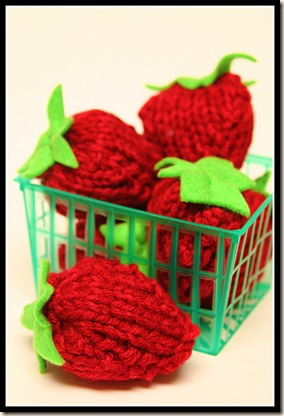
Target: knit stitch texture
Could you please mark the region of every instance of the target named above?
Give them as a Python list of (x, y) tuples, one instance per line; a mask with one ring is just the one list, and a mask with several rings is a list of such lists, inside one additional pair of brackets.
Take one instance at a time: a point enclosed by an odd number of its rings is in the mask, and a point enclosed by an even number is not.
[(194, 162), (203, 157), (210, 156), (217, 156), (232, 161), (236, 168), (241, 168), (252, 140), (254, 119), (251, 101), (251, 96), (246, 86), (242, 84), (239, 76), (231, 73), (227, 73), (207, 87), (201, 87), (194, 90), (187, 89), (177, 84), (153, 96), (143, 105), (138, 114), (144, 125), (144, 136), (159, 146), (160, 159), (168, 156), (177, 157)]
[(173, 372), (191, 356), (195, 338), (199, 335), (200, 329), (192, 323), (190, 317), (179, 309), (168, 294), (153, 280), (140, 273), (136, 265), (125, 266), (114, 260), (98, 258), (85, 258), (68, 270), (60, 273), (49, 273), (48, 282), (56, 289), (44, 308), (44, 314), (52, 327), (53, 341), (60, 355), (64, 360), (63, 369), (89, 381), (141, 379), (150, 381), (159, 374), (167, 374)]
[(75, 169), (56, 163), (41, 175), (43, 185), (69, 192), (105, 201), (137, 208), (145, 207), (156, 179), (153, 167), (158, 157), (155, 152), (155, 146), (139, 135), (132, 126), (128, 125), (117, 117), (101, 110), (90, 110), (73, 116), (74, 123), (64, 136), (70, 145), (79, 164), (78, 168)]
[[(180, 184), (178, 180), (174, 179), (164, 179), (155, 186), (152, 197), (148, 205), (147, 210), (154, 213), (180, 219), (187, 221), (230, 230), (239, 229), (243, 227), (248, 219), (234, 212), (222, 208), (200, 204), (190, 204), (180, 201)], [(206, 272), (216, 273), (216, 264), (218, 245), (218, 238), (212, 235), (203, 233), (201, 237), (201, 248), (199, 258), (199, 269)], [(189, 232), (180, 232), (178, 243), (178, 266), (180, 267), (192, 269), (194, 265), (194, 234)], [(171, 230), (159, 229), (157, 232), (157, 258), (160, 262), (168, 264), (171, 260)], [(189, 304), (191, 300), (192, 277), (179, 274), (177, 283), (178, 297), (179, 302)], [(200, 282), (199, 292), (200, 300), (200, 305), (205, 308), (211, 308), (214, 286), (213, 280), (205, 279)], [(265, 196), (252, 190), (243, 191), (243, 195), (248, 203), (252, 215), (265, 199)], [(256, 245), (258, 233), (258, 228), (260, 225), (260, 217), (256, 221), (255, 231), (252, 237), (252, 227), (249, 228), (246, 239), (243, 257), (248, 256), (251, 248), (258, 254)], [(236, 292), (235, 296), (239, 296), (243, 289), (243, 282), (247, 265), (245, 262), (241, 268), (238, 280)], [(261, 254), (260, 268), (264, 267), (266, 260), (269, 256), (267, 252), (270, 242), (271, 237), (266, 237)], [(169, 275), (161, 270), (158, 274), (158, 280), (162, 287), (167, 291), (169, 283)], [(224, 244), (224, 264), (227, 260), (230, 247), (230, 243), (229, 239), (225, 239)], [(265, 230), (263, 221), (260, 235), (273, 227), (271, 217)], [(229, 301), (231, 301), (235, 278), (238, 276), (234, 275), (232, 281), (232, 287), (230, 292)], [(236, 265), (240, 259), (241, 251), (241, 243), (237, 251)], [(263, 275), (260, 273), (258, 279)]]

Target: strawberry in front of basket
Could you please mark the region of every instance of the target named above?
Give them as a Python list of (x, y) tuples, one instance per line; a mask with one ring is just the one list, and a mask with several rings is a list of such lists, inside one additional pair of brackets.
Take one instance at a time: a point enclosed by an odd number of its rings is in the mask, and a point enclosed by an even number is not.
[[(159, 171), (158, 176), (162, 181), (155, 186), (147, 208), (149, 212), (211, 227), (224, 228), (228, 230), (241, 229), (251, 215), (250, 208), (243, 194), (255, 186), (255, 182), (233, 166), (233, 162), (213, 156), (203, 158), (194, 163), (176, 158), (166, 158), (160, 161), (155, 167)], [(197, 257), (194, 250), (195, 240), (194, 232), (179, 232), (178, 242), (177, 267), (192, 269), (195, 261), (199, 262), (198, 266), (201, 271), (215, 272), (216, 260), (216, 255), (218, 248), (216, 239), (210, 230), (203, 230), (200, 242), (199, 253)], [(157, 234), (157, 260), (168, 265), (171, 260), (172, 235), (170, 231), (165, 229), (158, 229)], [(191, 289), (191, 280), (181, 275), (178, 283), (179, 301), (184, 302), (189, 301), (188, 296)], [(204, 280), (200, 285), (200, 294), (201, 300), (212, 296), (212, 281)], [(225, 250), (228, 250), (229, 242), (225, 240)]]
[(157, 160), (154, 144), (149, 143), (130, 126), (114, 115), (105, 111), (95, 109), (79, 113), (71, 117), (65, 117), (64, 110), (61, 85), (57, 85), (53, 92), (48, 103), (48, 110), (49, 128), (39, 139), (38, 143), (32, 155), (19, 170), (22, 177), (30, 179), (37, 177), (41, 179), (42, 185), (77, 194), (105, 201), (137, 208), (145, 207), (156, 179), (152, 168)]
[(254, 118), (251, 95), (247, 87), (254, 81), (243, 83), (240, 76), (230, 72), (231, 63), (238, 58), (256, 62), (255, 58), (249, 55), (241, 53), (234, 53), (223, 57), (211, 74), (201, 78), (194, 78), (180, 77), (167, 85), (159, 87), (148, 85), (148, 87), (159, 92), (153, 96), (141, 107), (138, 113), (144, 127), (144, 136), (150, 141), (154, 142), (160, 148), (160, 158), (167, 157), (176, 157), (194, 162), (201, 158), (209, 156), (218, 156), (232, 161), (235, 167), (240, 168), (244, 161), (253, 137)]
[(49, 272), (49, 260), (42, 260), (40, 274), (38, 299), (25, 307), (21, 320), (23, 325), (34, 332), (33, 344), (39, 363), (41, 372), (46, 372), (46, 362), (60, 367), (64, 370), (88, 381), (112, 380), (117, 381), (136, 379), (151, 381), (159, 374), (169, 374), (179, 368), (191, 355), (195, 340), (200, 335), (200, 330), (191, 320), (190, 316), (179, 309), (168, 294), (152, 279), (148, 278), (138, 270), (136, 265), (124, 265), (115, 260), (89, 257), (80, 261), (74, 266), (60, 273)]

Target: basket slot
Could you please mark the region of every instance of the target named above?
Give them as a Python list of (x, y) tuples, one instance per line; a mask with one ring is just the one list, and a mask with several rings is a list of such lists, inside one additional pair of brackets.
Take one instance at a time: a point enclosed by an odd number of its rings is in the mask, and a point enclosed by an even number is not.
[[(171, 226), (166, 225), (158, 223), (157, 222), (156, 229), (156, 256), (155, 261), (156, 263), (169, 265), (170, 263), (172, 252), (172, 234), (173, 230)], [(174, 249), (177, 250), (176, 246)]]
[(193, 273), (192, 276), (193, 276), (192, 293), (192, 318), (193, 322), (198, 322), (199, 304), (199, 273), (200, 261), (201, 239), (201, 232), (197, 231), (195, 236), (194, 247)]
[[(157, 256), (157, 224), (155, 220), (152, 220), (149, 226), (148, 242), (149, 246), (149, 272), (148, 274), (150, 278), (154, 278), (156, 277), (155, 268), (155, 264), (156, 266), (155, 260)], [(168, 291), (167, 288), (166, 291)]]
[(50, 198), (49, 196), (39, 192), (34, 193), (35, 199), (35, 206), (36, 224), (36, 228), (43, 230), (49, 231), (50, 229)]
[(199, 292), (199, 296), (200, 308), (215, 311), (216, 307), (216, 284), (217, 278), (215, 277), (210, 278), (208, 277), (200, 276)]
[(179, 226), (178, 235), (178, 248), (177, 267), (182, 268), (190, 269), (191, 270), (193, 269), (194, 259), (194, 254), (195, 234), (197, 233), (190, 231), (192, 230), (183, 229)]
[(190, 307), (192, 303), (192, 274), (178, 273), (177, 274), (177, 302), (180, 304), (185, 305)]

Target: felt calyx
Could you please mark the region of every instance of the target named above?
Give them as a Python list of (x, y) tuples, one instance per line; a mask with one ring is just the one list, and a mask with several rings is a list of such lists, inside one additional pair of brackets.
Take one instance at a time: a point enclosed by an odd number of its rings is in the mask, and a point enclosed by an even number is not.
[[(236, 58), (241, 58), (256, 62), (256, 59), (250, 55), (242, 53), (233, 53), (225, 56), (219, 61), (213, 72), (208, 75), (201, 78), (189, 77), (179, 77), (174, 81), (166, 85), (162, 86), (156, 86), (147, 84), (146, 86), (152, 90), (161, 91), (168, 89), (176, 83), (183, 87), (187, 89), (192, 90), (202, 87), (207, 87), (215, 82), (219, 78), (229, 71), (232, 63)], [(248, 81), (243, 83), (246, 85), (252, 85), (255, 81)]]
[(266, 190), (266, 187), (271, 177), (272, 173), (273, 172), (269, 169), (261, 176), (256, 179), (255, 180), (255, 184), (254, 191), (258, 192), (262, 194), (267, 197), (268, 196), (271, 194)]
[(249, 177), (234, 167), (233, 163), (227, 160), (213, 156), (201, 158), (195, 163), (172, 157), (164, 158), (155, 165), (155, 170), (159, 170), (158, 175), (159, 178), (173, 178), (175, 177), (180, 179), (180, 198), (183, 202), (223, 207), (240, 214), (246, 217), (250, 217), (250, 210), (246, 201), (241, 192), (252, 188), (256, 185)]
[(49, 127), (47, 131), (41, 135), (34, 151), (31, 156), (22, 167), (18, 169), (18, 173), (20, 173), (22, 177), (29, 179), (34, 178), (42, 174), (56, 162), (72, 168), (76, 168), (79, 166), (71, 147), (63, 135), (69, 130), (73, 123), (73, 118), (64, 116), (64, 110), (61, 85), (58, 85), (54, 90), (49, 100), (47, 112), (48, 113)]
[(46, 361), (59, 366), (63, 365), (64, 361), (58, 352), (53, 341), (52, 334), (52, 328), (50, 324), (47, 320), (42, 311), (43, 307), (50, 298), (54, 291), (54, 289), (47, 281), (49, 270), (49, 261), (45, 259), (41, 261), (39, 280), (39, 292), (38, 299), (32, 303), (25, 306), (21, 320), (22, 323), (26, 328), (34, 331), (33, 346), (39, 362), (40, 373), (44, 373), (46, 369)]

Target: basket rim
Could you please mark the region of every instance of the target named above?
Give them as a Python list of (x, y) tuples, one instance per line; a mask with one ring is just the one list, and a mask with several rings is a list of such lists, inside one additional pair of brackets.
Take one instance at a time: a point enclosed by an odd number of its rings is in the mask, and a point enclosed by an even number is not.
[[(33, 183), (34, 179), (25, 179), (19, 175), (13, 179), (20, 184), (20, 189), (23, 190), (27, 187), (38, 191), (42, 193), (51, 194), (65, 197), (69, 200), (74, 200), (74, 202), (80, 202), (87, 205), (95, 205), (102, 209), (108, 208), (112, 211), (133, 217), (135, 214), (139, 214), (140, 218), (145, 220), (156, 219), (157, 222), (176, 227), (181, 226), (190, 231), (194, 231), (198, 230), (206, 232), (206, 229), (209, 234), (223, 235), (226, 238), (231, 238), (234, 240), (238, 240), (241, 235), (243, 235), (256, 219), (271, 202), (273, 197), (273, 194), (268, 195), (264, 201), (247, 221), (241, 229), (229, 230), (224, 228), (195, 223), (179, 219), (156, 214), (138, 209), (92, 198), (45, 186), (39, 183)], [(246, 158), (246, 162), (253, 163), (262, 163), (266, 170), (272, 166), (272, 158), (264, 156), (249, 154)]]

